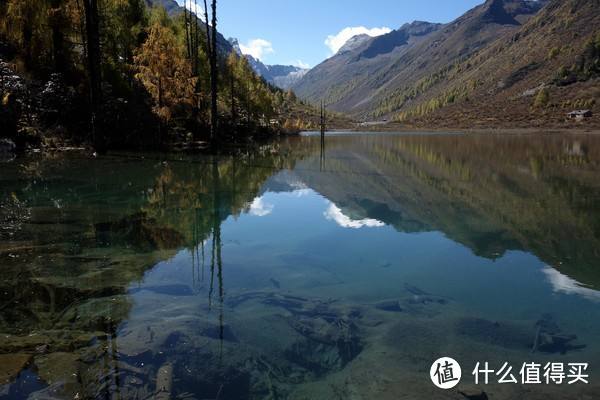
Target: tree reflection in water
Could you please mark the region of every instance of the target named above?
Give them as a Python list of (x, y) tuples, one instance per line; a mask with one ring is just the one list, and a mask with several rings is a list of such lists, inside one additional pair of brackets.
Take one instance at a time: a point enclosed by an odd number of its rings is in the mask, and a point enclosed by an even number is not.
[[(143, 398), (155, 394), (159, 369), (171, 361), (185, 388), (191, 390), (195, 378), (204, 394), (230, 396), (234, 387), (257, 398), (284, 393), (301, 382), (314, 382), (344, 368), (363, 348), (365, 329), (359, 317), (368, 319), (367, 306), (305, 297), (278, 290), (226, 293), (224, 276), (232, 265), (229, 252), (224, 272), (222, 226), (226, 219), (244, 214), (254, 199), (268, 192), (292, 191), (292, 182), (275, 182), (272, 177), (282, 169), (292, 179), (321, 194), (352, 219), (380, 221), (400, 232), (439, 232), (484, 259), (501, 259), (510, 249), (531, 253), (573, 281), (587, 285), (589, 290), (600, 287), (600, 212), (597, 201), (600, 197), (600, 138), (589, 136), (479, 136), (475, 135), (381, 136), (328, 137), (326, 150), (318, 137), (300, 137), (231, 156), (175, 158), (165, 160), (132, 158), (124, 156), (85, 160), (74, 158), (16, 160), (3, 167), (0, 189), (1, 208), (0, 252), (3, 276), (0, 289), (0, 331), (4, 335), (0, 348), (9, 381), (19, 383), (18, 373), (25, 367), (39, 375), (46, 388), (67, 397), (80, 393), (92, 398)], [(233, 338), (227, 327), (235, 312), (243, 314), (250, 302), (279, 307), (278, 328), (288, 336), (303, 340), (261, 358)], [(216, 330), (192, 335), (174, 325), (170, 332), (134, 330), (135, 307), (166, 294), (176, 299), (166, 306), (194, 304), (196, 312), (191, 322), (210, 331), (211, 312), (216, 311)], [(185, 252), (191, 257), (192, 290), (181, 284), (155, 287), (146, 283), (147, 276), (166, 260), (177, 260)], [(495, 324), (471, 318), (458, 324), (476, 338), (484, 337), (479, 330), (494, 330)], [(173, 346), (159, 347), (149, 342), (157, 336)], [(298, 259), (298, 268), (310, 268), (310, 258)], [(148, 343), (130, 338), (141, 331)], [(247, 362), (257, 377), (239, 366)], [(197, 367), (187, 376), (183, 365)], [(238, 278), (229, 272), (227, 285)], [(213, 338), (219, 351), (209, 350)], [(300, 228), (290, 226), (282, 235)], [(396, 300), (393, 310), (402, 309)], [(272, 345), (262, 343), (266, 352)]]

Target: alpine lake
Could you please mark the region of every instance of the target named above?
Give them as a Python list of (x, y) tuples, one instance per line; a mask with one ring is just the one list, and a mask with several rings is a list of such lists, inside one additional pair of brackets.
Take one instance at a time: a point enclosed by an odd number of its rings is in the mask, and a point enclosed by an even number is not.
[[(400, 134), (329, 133), (323, 145), (318, 134), (305, 134), (223, 156), (114, 153), (93, 158), (82, 154), (30, 155), (0, 162), (0, 399), (165, 399), (232, 400), (255, 399), (600, 399), (600, 135)], [(524, 363), (559, 364), (586, 363), (587, 383), (558, 383), (521, 384), (520, 370)], [(447, 355), (462, 366), (462, 381), (455, 389), (439, 390), (429, 376), (433, 361)], [(475, 385), (474, 367), (487, 363), (496, 372), (507, 362), (519, 383), (500, 384), (494, 372), (488, 384)]]

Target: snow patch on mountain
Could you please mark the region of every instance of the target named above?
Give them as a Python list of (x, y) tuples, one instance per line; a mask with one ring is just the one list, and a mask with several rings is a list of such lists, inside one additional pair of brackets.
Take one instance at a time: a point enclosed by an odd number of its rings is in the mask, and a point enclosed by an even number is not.
[(245, 56), (250, 65), (256, 73), (262, 77), (268, 82), (282, 89), (286, 90), (293, 86), (297, 82), (310, 70), (301, 66), (289, 65), (266, 65), (259, 59), (250, 54), (244, 54), (243, 48), (235, 38), (230, 38), (229, 41), (235, 51), (241, 56)]

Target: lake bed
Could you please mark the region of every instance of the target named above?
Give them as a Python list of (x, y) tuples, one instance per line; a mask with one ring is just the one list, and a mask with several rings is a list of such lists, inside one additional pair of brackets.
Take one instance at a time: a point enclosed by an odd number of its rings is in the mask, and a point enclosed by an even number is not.
[[(21, 157), (1, 165), (0, 294), (0, 393), (8, 398), (143, 398), (218, 399), (463, 399), (459, 391), (480, 390), (493, 399), (592, 399), (600, 390), (600, 165), (600, 137), (579, 135), (333, 134), (324, 141), (307, 134), (227, 156), (204, 156), (112, 154), (95, 158), (74, 155)], [(589, 385), (486, 385), (473, 389), (475, 363), (487, 361), (494, 370), (509, 362), (518, 376), (522, 363), (589, 363)], [(463, 383), (455, 390), (439, 391), (429, 379), (430, 365), (441, 356), (453, 357), (463, 366)]]

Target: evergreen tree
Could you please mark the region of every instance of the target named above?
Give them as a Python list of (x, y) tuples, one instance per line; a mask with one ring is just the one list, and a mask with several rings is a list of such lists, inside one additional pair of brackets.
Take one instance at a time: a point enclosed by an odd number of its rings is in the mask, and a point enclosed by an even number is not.
[(195, 78), (192, 77), (189, 61), (185, 58), (174, 34), (170, 29), (155, 22), (150, 28), (147, 39), (135, 55), (134, 59), (137, 72), (136, 78), (140, 80), (151, 96), (154, 102), (153, 110), (163, 121), (168, 122), (178, 106), (186, 105), (191, 106), (194, 92)]

